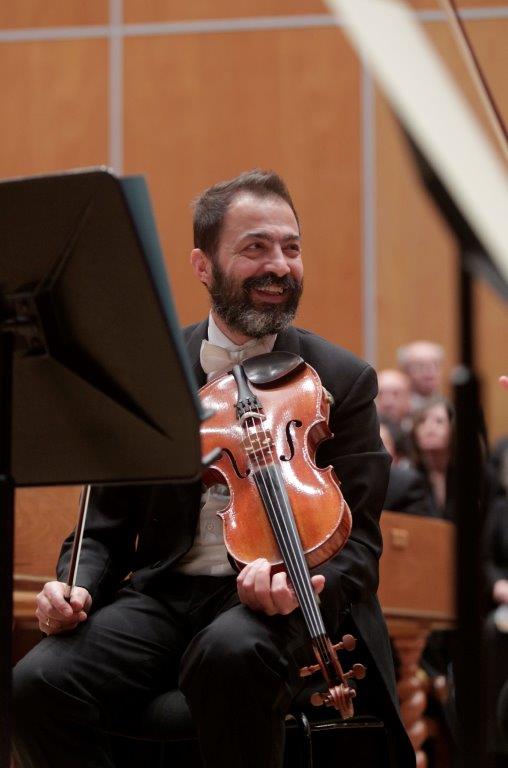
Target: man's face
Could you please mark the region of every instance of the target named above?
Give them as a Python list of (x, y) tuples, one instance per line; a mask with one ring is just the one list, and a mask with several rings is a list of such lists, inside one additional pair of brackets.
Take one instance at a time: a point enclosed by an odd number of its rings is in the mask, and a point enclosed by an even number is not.
[(246, 337), (259, 337), (281, 331), (289, 325), (295, 316), (303, 285), (303, 268), (298, 224), (289, 205), (279, 197), (260, 198), (243, 192), (233, 199), (225, 216), (218, 249), (213, 259), (208, 259), (208, 269), (200, 277), (206, 284), (211, 296), (213, 311), (217, 319), (226, 324), (230, 336), (236, 336), (236, 340)]
[(410, 385), (409, 380), (406, 375), (395, 370), (384, 370), (379, 373), (378, 380), (379, 393), (376, 400), (376, 404), (379, 414), (397, 423), (406, 417), (410, 411)]
[(413, 390), (426, 397), (440, 391), (442, 375), (442, 364), (440, 355), (432, 345), (420, 344), (414, 348), (406, 367), (406, 371), (411, 380)]

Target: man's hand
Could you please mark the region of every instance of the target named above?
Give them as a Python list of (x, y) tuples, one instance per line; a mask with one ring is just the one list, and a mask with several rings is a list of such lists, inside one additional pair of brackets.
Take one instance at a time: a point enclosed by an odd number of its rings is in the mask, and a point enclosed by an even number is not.
[(507, 390), (508, 390), (508, 376), (504, 375), (499, 378), (499, 382), (502, 387), (503, 388)]
[[(294, 590), (287, 580), (287, 574), (283, 571), (275, 573), (271, 578), (271, 567), (266, 559), (258, 559), (247, 565), (237, 578), (237, 587), (240, 601), (254, 611), (261, 611), (269, 615), (287, 615), (297, 608), (298, 604)], [(325, 577), (321, 575), (315, 575), (311, 579), (316, 595), (324, 589)]]
[(35, 614), (39, 622), (39, 629), (47, 635), (51, 635), (74, 629), (77, 625), (87, 619), (87, 614), (91, 606), (92, 598), (86, 589), (81, 587), (73, 587), (70, 602), (64, 598), (68, 588), (66, 584), (58, 581), (51, 581), (46, 583), (36, 599), (37, 606)]

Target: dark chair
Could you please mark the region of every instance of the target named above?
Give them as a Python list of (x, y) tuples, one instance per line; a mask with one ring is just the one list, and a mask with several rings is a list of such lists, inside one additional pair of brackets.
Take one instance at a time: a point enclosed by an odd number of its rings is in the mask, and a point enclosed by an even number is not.
[[(363, 716), (344, 721), (333, 717), (333, 711), (320, 709), (308, 714), (297, 706), (286, 722), (286, 745), (285, 766), (291, 768), (321, 768), (329, 758), (346, 752), (348, 768), (390, 768), (388, 741), (384, 723), (375, 718)], [(115, 755), (119, 768), (181, 768), (197, 768), (201, 765), (196, 734), (185, 698), (178, 688), (158, 696), (147, 706), (141, 718), (134, 722), (117, 723), (109, 732), (115, 734), (114, 745)]]

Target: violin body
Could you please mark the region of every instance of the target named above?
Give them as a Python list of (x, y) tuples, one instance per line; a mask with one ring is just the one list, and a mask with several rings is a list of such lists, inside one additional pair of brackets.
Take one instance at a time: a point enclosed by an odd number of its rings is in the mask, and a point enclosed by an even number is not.
[[(351, 529), (351, 513), (342, 495), (338, 481), (332, 468), (319, 469), (315, 464), (316, 450), (320, 443), (332, 436), (328, 424), (330, 401), (317, 374), (311, 366), (305, 364), (286, 378), (262, 386), (249, 383), (250, 388), (263, 404), (263, 432), (270, 436), (273, 446), (269, 457), (278, 462), (308, 566), (313, 568), (336, 554), (346, 542)], [(270, 521), (261, 502), (251, 469), (253, 456), (247, 452), (245, 430), (251, 430), (252, 436), (248, 439), (256, 448), (259, 429), (258, 425), (242, 426), (234, 414), (239, 391), (233, 375), (227, 374), (209, 382), (199, 391), (204, 408), (215, 413), (201, 427), (203, 454), (219, 447), (222, 451), (220, 458), (211, 464), (203, 478), (205, 484), (225, 483), (229, 486), (230, 501), (226, 509), (219, 513), (223, 520), (225, 545), (239, 568), (259, 558), (267, 558), (274, 571), (281, 570), (284, 564)]]

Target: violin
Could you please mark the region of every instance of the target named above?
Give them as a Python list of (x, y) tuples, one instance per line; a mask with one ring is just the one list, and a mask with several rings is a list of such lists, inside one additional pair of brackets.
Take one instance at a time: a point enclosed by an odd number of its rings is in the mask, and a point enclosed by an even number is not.
[(352, 517), (332, 467), (318, 468), (315, 463), (316, 449), (322, 441), (332, 437), (328, 422), (332, 398), (325, 390), (315, 370), (295, 354), (274, 352), (251, 358), (234, 367), (231, 372), (213, 379), (200, 390), (201, 401), (206, 411), (213, 414), (201, 427), (203, 452), (212, 458), (202, 479), (207, 486), (219, 483), (229, 486), (230, 498), (228, 506), (219, 514), (223, 521), (224, 540), (230, 556), (240, 570), (247, 564), (259, 558), (268, 560), (273, 572), (285, 569), (293, 586), (310, 639), (317, 663), (299, 670), (302, 677), (320, 670), (326, 683), (327, 693), (317, 692), (311, 698), (312, 704), (332, 706), (346, 719), (354, 714), (352, 701), (356, 692), (347, 681), (364, 677), (366, 668), (356, 663), (349, 672), (343, 672), (336, 650), (353, 650), (356, 640), (349, 634), (334, 646), (327, 634), (308, 571), (338, 553), (346, 542), (351, 530)]

